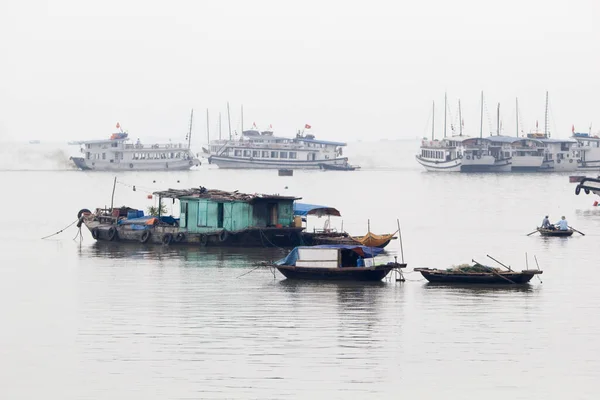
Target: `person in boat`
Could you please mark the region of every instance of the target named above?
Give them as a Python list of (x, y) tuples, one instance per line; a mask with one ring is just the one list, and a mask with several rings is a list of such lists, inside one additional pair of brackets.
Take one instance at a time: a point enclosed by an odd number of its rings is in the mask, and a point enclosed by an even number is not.
[(565, 217), (566, 216), (562, 216), (560, 221), (559, 221), (554, 225), (557, 225), (558, 229), (562, 231), (566, 231), (569, 230), (568, 222), (567, 221)]
[(546, 215), (543, 220), (541, 228), (546, 229), (553, 230), (555, 229), (554, 225), (553, 225), (550, 223), (548, 215)]
[(360, 255), (357, 259), (356, 266), (359, 267), (364, 267), (365, 265), (363, 258)]

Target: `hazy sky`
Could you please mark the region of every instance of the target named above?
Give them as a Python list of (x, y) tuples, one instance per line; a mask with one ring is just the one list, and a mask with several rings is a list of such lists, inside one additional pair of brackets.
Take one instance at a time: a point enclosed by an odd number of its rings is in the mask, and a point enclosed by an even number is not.
[(318, 1), (160, 1), (105, 0), (97, 3), (78, 0), (36, 1), (6, 0), (0, 1), (0, 140), (66, 140), (105, 137), (113, 131), (117, 121), (135, 137), (158, 136), (184, 139), (190, 111), (194, 107), (195, 140), (206, 138), (206, 108), (210, 110), (212, 137), (216, 135), (217, 112), (222, 111), (223, 133), (227, 132), (226, 102), (230, 101), (233, 129), (239, 129), (242, 104), (246, 129), (256, 122), (260, 129), (272, 124), (276, 134), (290, 135), (308, 123), (319, 138), (337, 140), (373, 140), (381, 138), (413, 138), (430, 134), (431, 104), (435, 99), (437, 133), (442, 134), (443, 101), (446, 90), (453, 119), (457, 122), (457, 101), (461, 100), (466, 133), (479, 134), (480, 93), (483, 89), (487, 106), (483, 129), (495, 128), (496, 105), (500, 102), (504, 133), (515, 135), (515, 97), (519, 98), (522, 128), (543, 127), (545, 90), (550, 91), (551, 129), (558, 137), (568, 137), (573, 123), (577, 131), (587, 131), (591, 121), (595, 132), (600, 130), (600, 7), (597, 0), (544, 1), (540, 0), (370, 1), (366, 2)]

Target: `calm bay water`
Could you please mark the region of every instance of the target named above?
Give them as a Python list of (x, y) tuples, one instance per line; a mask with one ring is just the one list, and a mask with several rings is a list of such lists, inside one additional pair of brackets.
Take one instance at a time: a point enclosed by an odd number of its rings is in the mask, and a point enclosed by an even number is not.
[[(395, 231), (397, 217), (401, 224), (405, 259), (409, 266), (404, 284), (388, 281), (372, 284), (290, 282), (266, 270), (251, 271), (254, 262), (284, 256), (280, 249), (189, 249), (96, 243), (85, 229), (80, 243), (74, 226), (47, 240), (39, 239), (72, 223), (79, 209), (109, 205), (114, 175), (66, 170), (62, 165), (42, 171), (27, 171), (29, 165), (19, 165), (20, 171), (0, 171), (3, 186), (0, 279), (0, 397), (8, 399), (34, 398), (89, 399), (143, 398), (151, 399), (232, 398), (431, 398), (592, 399), (600, 369), (599, 317), (600, 295), (594, 279), (598, 262), (597, 243), (600, 236), (600, 210), (591, 205), (597, 196), (575, 196), (567, 175), (528, 174), (480, 175), (426, 173), (413, 161), (418, 142), (385, 142), (354, 145), (346, 153), (365, 169), (353, 172), (295, 172), (294, 177), (278, 177), (276, 171), (231, 171), (208, 168), (182, 173), (119, 173), (114, 204), (144, 208), (155, 203), (145, 197), (152, 190), (201, 186), (230, 190), (297, 195), (304, 201), (335, 206), (343, 215), (331, 221), (354, 234), (366, 233), (368, 219), (375, 233)], [(525, 288), (455, 288), (430, 285), (411, 269), (417, 266), (444, 267), (474, 260), (488, 263), (486, 253), (518, 269), (524, 268), (526, 251), (532, 267), (535, 254), (545, 274)], [(587, 234), (566, 239), (527, 236), (547, 213), (554, 222), (564, 214), (571, 225)], [(382, 258), (400, 257), (398, 240), (390, 244)], [(313, 219), (309, 226), (322, 226), (323, 219)]]

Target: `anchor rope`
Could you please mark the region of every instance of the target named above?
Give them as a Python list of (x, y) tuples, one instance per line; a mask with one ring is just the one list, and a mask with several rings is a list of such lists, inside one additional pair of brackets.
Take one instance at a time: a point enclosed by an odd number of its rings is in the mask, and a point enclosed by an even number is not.
[(68, 228), (78, 222), (79, 219), (77, 219), (64, 228), (54, 233), (41, 238), (42, 240), (57, 235), (61, 233)]

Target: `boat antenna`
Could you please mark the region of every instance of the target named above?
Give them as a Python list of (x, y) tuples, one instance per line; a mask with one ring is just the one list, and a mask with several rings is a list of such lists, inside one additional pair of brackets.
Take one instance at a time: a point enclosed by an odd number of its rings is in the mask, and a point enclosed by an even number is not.
[(227, 102), (227, 110), (228, 118), (229, 136), (229, 140), (232, 140), (231, 125), (230, 111), (229, 102)]
[(481, 104), (480, 123), (480, 138), (482, 138), (483, 126), (483, 117), (484, 103), (483, 90), (481, 93)]
[(463, 123), (462, 120), (461, 106), (460, 99), (458, 100), (459, 116), (459, 136), (462, 136)]
[(210, 144), (210, 137), (209, 120), (209, 110), (207, 107), (207, 116), (206, 120), (207, 124), (207, 143)]
[(444, 138), (446, 137), (447, 125), (447, 93), (445, 93), (444, 104)]
[(219, 125), (218, 123), (219, 129), (219, 140), (221, 140), (221, 112), (219, 112)]
[(432, 129), (432, 141), (434, 140), (434, 136), (435, 118), (435, 101), (433, 102), (433, 106)]
[(241, 105), (241, 134), (243, 135), (244, 130), (243, 127), (244, 124), (243, 119), (243, 105)]
[(550, 136), (548, 132), (548, 91), (546, 91), (545, 113), (544, 135), (549, 138)]
[(188, 149), (192, 148), (191, 147), (191, 137), (192, 133), (193, 117), (193, 110), (192, 108), (191, 112), (189, 128), (188, 137)]
[(500, 103), (498, 103), (497, 108), (497, 136), (501, 135), (500, 134)]

